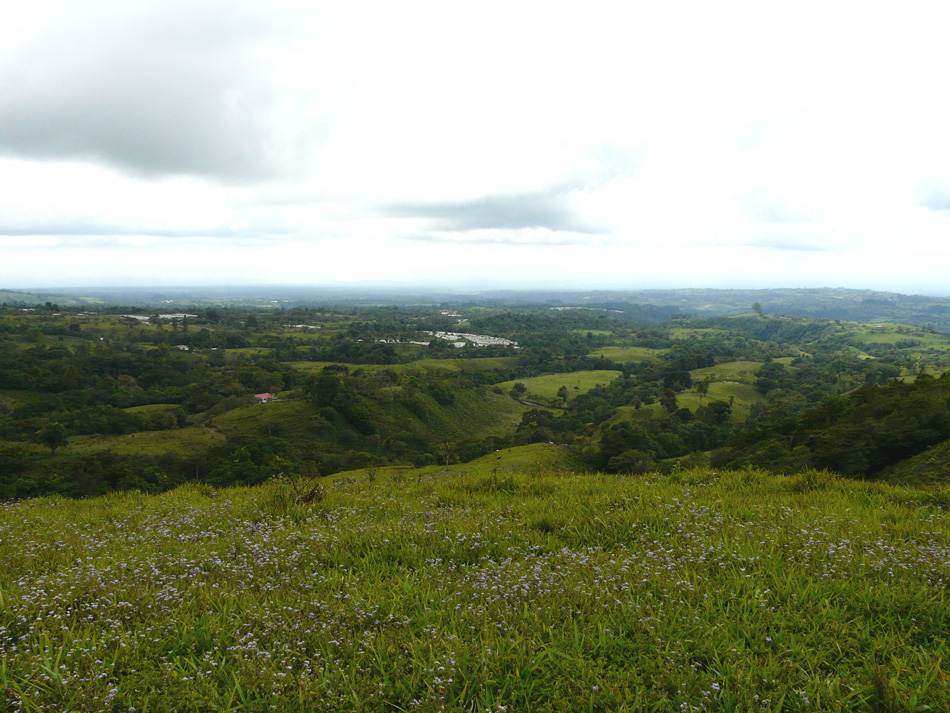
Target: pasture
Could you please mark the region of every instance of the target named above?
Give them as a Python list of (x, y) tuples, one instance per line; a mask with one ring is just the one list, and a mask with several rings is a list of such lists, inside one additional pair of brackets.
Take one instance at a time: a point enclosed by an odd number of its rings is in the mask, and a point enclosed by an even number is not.
[(199, 426), (190, 426), (182, 428), (159, 431), (144, 431), (123, 435), (106, 436), (96, 435), (71, 437), (67, 445), (58, 450), (52, 461), (53, 468), (57, 458), (66, 458), (73, 459), (97, 452), (136, 456), (157, 456), (167, 454), (188, 455), (206, 451), (210, 448), (223, 444), (226, 440), (225, 436), (212, 429)]
[(763, 366), (763, 362), (755, 361), (732, 361), (705, 368), (697, 369), (690, 372), (694, 382), (710, 378), (714, 381), (735, 382), (747, 384), (753, 384), (756, 378), (754, 374)]
[(751, 386), (743, 383), (725, 382), (713, 382), (709, 384), (707, 395), (701, 399), (699, 393), (693, 389), (677, 393), (676, 397), (678, 406), (688, 408), (694, 412), (702, 405), (708, 405), (713, 401), (723, 401), (732, 405), (732, 418), (734, 422), (742, 421), (749, 413), (751, 406), (758, 403), (764, 403), (766, 399)]
[(525, 398), (529, 399), (533, 396), (548, 399), (555, 399), (559, 390), (562, 386), (567, 387), (568, 399), (587, 392), (596, 386), (608, 384), (621, 375), (621, 371), (603, 370), (588, 370), (559, 374), (554, 374), (503, 382), (497, 385), (507, 393), (518, 382), (523, 383), (527, 389)]
[[(497, 357), (446, 359), (423, 358), (414, 361), (389, 365), (361, 365), (351, 364), (347, 365), (351, 372), (360, 369), (372, 373), (389, 370), (399, 373), (415, 371), (428, 372), (441, 375), (476, 373), (511, 368), (516, 362), (517, 357)], [(325, 367), (336, 362), (288, 362), (293, 368), (306, 372), (320, 372)]]
[(587, 355), (594, 358), (601, 357), (617, 363), (621, 363), (651, 361), (657, 361), (669, 350), (634, 346), (605, 346), (592, 351)]
[(310, 505), (294, 502), (301, 483), (281, 478), (256, 488), (215, 489), (193, 484), (154, 497), (127, 491), (84, 501), (49, 498), (0, 504), (0, 683), (8, 710), (215, 711), (662, 711), (845, 711), (950, 710), (950, 661), (946, 655), (950, 604), (950, 492), (849, 482), (815, 471), (788, 478), (754, 471), (683, 470), (667, 476), (581, 475), (543, 467), (524, 472), (493, 467), (490, 456), (482, 467), (363, 472), (328, 480)]

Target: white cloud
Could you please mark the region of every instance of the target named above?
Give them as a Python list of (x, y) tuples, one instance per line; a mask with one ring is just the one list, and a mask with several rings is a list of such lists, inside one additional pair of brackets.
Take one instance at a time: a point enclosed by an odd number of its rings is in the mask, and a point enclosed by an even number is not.
[(941, 4), (911, 4), (896, 10), (856, 4), (800, 3), (786, 7), (763, 3), (600, 3), (566, 10), (547, 4), (358, 3), (312, 6), (307, 3), (50, 3), (20, 7), (0, 29), (0, 265), (0, 286), (189, 282), (209, 283), (381, 279), (523, 285), (845, 284), (911, 290), (942, 283), (939, 266), (948, 262), (950, 113), (942, 88), (950, 51), (943, 36), (950, 14)]

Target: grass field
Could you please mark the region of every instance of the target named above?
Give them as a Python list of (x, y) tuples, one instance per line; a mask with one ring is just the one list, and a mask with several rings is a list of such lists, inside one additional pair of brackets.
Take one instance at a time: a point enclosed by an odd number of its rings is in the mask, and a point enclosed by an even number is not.
[(851, 331), (852, 340), (866, 344), (896, 344), (902, 341), (912, 341), (919, 342), (920, 346), (907, 348), (931, 348), (946, 351), (950, 350), (950, 336), (938, 333), (932, 333), (912, 326), (892, 324), (869, 325), (858, 323), (853, 323)]
[(950, 711), (950, 511), (950, 492), (847, 482), (814, 471), (790, 478), (759, 473), (694, 471), (638, 477), (579, 475), (541, 468), (501, 472), (488, 458), (480, 467), (353, 473), (325, 484), (325, 494), (310, 505), (295, 504), (293, 486), (285, 481), (219, 491), (193, 484), (156, 497), (125, 492), (83, 502), (49, 498), (0, 505), (0, 682), (8, 711), (211, 711), (659, 711)]
[[(483, 475), (489, 472), (498, 475), (515, 473), (524, 474), (545, 471), (564, 471), (577, 469), (580, 464), (578, 458), (564, 447), (545, 443), (537, 443), (531, 445), (512, 447), (493, 452), (468, 463), (446, 466), (434, 465), (417, 468), (410, 466), (396, 466), (373, 468), (374, 477), (384, 479), (391, 478), (397, 480), (410, 476), (416, 479), (450, 475)], [(336, 473), (328, 479), (332, 482), (354, 479), (365, 479), (370, 477), (370, 468)]]
[(207, 428), (194, 426), (184, 428), (159, 431), (147, 431), (115, 436), (76, 436), (69, 439), (68, 445), (58, 450), (56, 455), (51, 461), (51, 467), (55, 467), (55, 458), (73, 458), (96, 452), (109, 452), (121, 455), (157, 456), (169, 453), (184, 455), (203, 452), (212, 447), (223, 444), (226, 440), (224, 435)]
[(588, 334), (592, 334), (596, 336), (613, 336), (614, 332), (608, 330), (592, 329), (575, 329), (570, 332), (584, 336)]
[(22, 390), (4, 389), (0, 391), (0, 408), (6, 408), (13, 409), (42, 399), (43, 395), (36, 392)]
[(699, 406), (708, 404), (717, 400), (729, 403), (731, 398), (733, 420), (743, 420), (748, 414), (752, 405), (765, 402), (764, 397), (748, 384), (736, 383), (712, 382), (709, 386), (707, 395), (701, 400), (699, 394), (693, 389), (678, 393), (676, 396), (679, 407), (685, 407), (695, 412)]
[(567, 387), (569, 399), (573, 397), (587, 392), (596, 386), (607, 384), (620, 376), (622, 372), (607, 370), (590, 370), (559, 374), (547, 375), (530, 378), (509, 381), (498, 384), (506, 393), (518, 382), (523, 383), (527, 389), (526, 399), (532, 396), (550, 399), (556, 398), (558, 390), (563, 386)]
[(655, 361), (668, 350), (664, 349), (654, 349), (645, 347), (627, 346), (629, 347), (607, 346), (592, 351), (587, 355), (590, 357), (601, 357), (619, 363), (650, 361)]
[[(362, 369), (370, 373), (375, 373), (385, 370), (392, 370), (398, 373), (415, 370), (444, 374), (454, 373), (459, 374), (463, 372), (474, 373), (509, 368), (516, 363), (516, 357), (486, 357), (484, 358), (458, 359), (439, 359), (423, 358), (411, 362), (389, 365), (348, 365), (350, 370)], [(319, 372), (326, 366), (335, 362), (289, 362), (290, 366), (305, 372)]]
[(265, 347), (242, 347), (222, 350), (228, 358), (233, 358), (240, 355), (249, 356), (257, 356), (269, 354), (272, 350)]
[(753, 384), (756, 378), (754, 374), (763, 366), (763, 362), (753, 361), (734, 361), (720, 364), (711, 367), (693, 370), (690, 373), (694, 381), (710, 378), (714, 381), (730, 381), (748, 384)]
[(669, 330), (671, 338), (675, 340), (681, 340), (698, 337), (708, 334), (725, 335), (729, 333), (724, 330), (712, 328), (696, 328), (674, 327)]
[(855, 357), (864, 360), (875, 359), (877, 358), (871, 355), (859, 348), (852, 345), (847, 345), (845, 348)]
[(170, 403), (172, 404), (152, 404), (127, 408), (123, 409), (126, 413), (147, 414), (159, 414), (177, 410), (177, 409), (181, 408), (179, 404)]

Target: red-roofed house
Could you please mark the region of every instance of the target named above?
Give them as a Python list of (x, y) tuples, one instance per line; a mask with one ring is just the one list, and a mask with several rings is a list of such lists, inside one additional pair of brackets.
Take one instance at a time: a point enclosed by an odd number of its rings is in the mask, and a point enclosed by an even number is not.
[(269, 393), (262, 393), (260, 394), (256, 394), (255, 397), (260, 403), (265, 403), (273, 399), (275, 397)]

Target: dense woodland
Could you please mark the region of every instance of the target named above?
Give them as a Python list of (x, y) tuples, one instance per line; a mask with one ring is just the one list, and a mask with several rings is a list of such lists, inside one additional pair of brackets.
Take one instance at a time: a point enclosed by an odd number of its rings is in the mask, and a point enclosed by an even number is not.
[[(932, 329), (888, 322), (872, 324), (768, 314), (757, 302), (743, 315), (708, 317), (685, 314), (673, 307), (605, 302), (580, 306), (449, 303), (414, 305), (261, 307), (196, 306), (169, 313), (138, 307), (68, 307), (50, 301), (37, 305), (8, 304), (0, 310), (0, 498), (11, 499), (56, 492), (81, 497), (117, 489), (164, 490), (191, 479), (215, 485), (255, 484), (282, 473), (313, 472), (326, 475), (353, 468), (463, 463), (504, 447), (547, 442), (563, 447), (585, 469), (622, 473), (668, 470), (689, 465), (752, 466), (789, 474), (815, 466), (858, 478), (901, 477), (901, 464), (943, 444), (950, 435), (950, 377), (940, 376), (950, 365), (950, 337)], [(935, 466), (913, 471), (930, 480), (943, 476)]]

